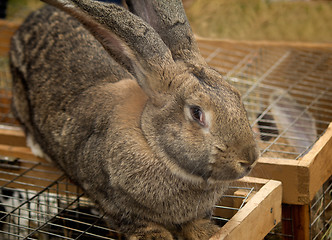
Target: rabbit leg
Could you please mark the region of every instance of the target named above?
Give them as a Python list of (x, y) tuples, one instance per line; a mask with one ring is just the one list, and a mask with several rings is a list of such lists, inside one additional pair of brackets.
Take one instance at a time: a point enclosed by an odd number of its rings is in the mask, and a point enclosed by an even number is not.
[(128, 236), (128, 239), (131, 240), (172, 240), (174, 239), (172, 235), (167, 229), (160, 225), (153, 223), (148, 223), (147, 225), (143, 227), (136, 230), (134, 234)]
[(182, 231), (181, 233), (184, 239), (189, 240), (207, 240), (215, 234), (220, 228), (211, 221), (207, 219), (197, 219), (182, 226)]

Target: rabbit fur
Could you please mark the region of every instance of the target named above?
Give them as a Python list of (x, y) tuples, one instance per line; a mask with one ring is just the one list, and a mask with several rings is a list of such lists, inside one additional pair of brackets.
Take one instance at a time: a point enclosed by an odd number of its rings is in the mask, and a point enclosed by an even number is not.
[(106, 214), (110, 226), (126, 234), (129, 239), (172, 239), (179, 236), (185, 239), (208, 239), (219, 229), (210, 220), (214, 205), (227, 187), (229, 182), (242, 177), (250, 171), (258, 156), (256, 144), (238, 91), (224, 81), (222, 76), (206, 64), (199, 51), (183, 9), (181, 1), (155, 0), (127, 1), (128, 9), (115, 5), (89, 0), (45, 0), (58, 8), (47, 6), (31, 14), (12, 38), (10, 56), (10, 61), (13, 78), (13, 111), (24, 127), (30, 143), (37, 154), (46, 156), (55, 163), (94, 200)]

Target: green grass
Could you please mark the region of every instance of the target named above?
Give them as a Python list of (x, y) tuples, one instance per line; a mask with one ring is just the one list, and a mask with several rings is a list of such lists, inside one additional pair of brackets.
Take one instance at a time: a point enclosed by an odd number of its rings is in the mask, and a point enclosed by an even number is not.
[(332, 42), (332, 2), (323, 1), (319, 2), (303, 2), (299, 1), (293, 2), (282, 1), (270, 2), (266, 0), (197, 0), (192, 3), (187, 10), (187, 14), (193, 29), (196, 34), (207, 37), (228, 39), (245, 40), (266, 40), (289, 41), (322, 42)]
[(20, 21), (26, 18), (30, 12), (42, 6), (45, 3), (43, 3), (39, 0), (10, 0), (8, 1), (7, 12), (7, 19), (10, 20), (16, 20)]

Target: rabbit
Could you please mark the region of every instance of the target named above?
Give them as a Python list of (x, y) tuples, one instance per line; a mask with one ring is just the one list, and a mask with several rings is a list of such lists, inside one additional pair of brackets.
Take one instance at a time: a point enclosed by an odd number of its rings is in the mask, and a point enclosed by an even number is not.
[(108, 224), (113, 228), (125, 234), (128, 239), (208, 239), (220, 229), (210, 219), (214, 205), (218, 201), (230, 182), (248, 174), (258, 158), (258, 149), (239, 92), (225, 81), (222, 75), (207, 65), (200, 53), (180, 0), (144, 0), (126, 1), (128, 8), (112, 4), (89, 0), (44, 0), (52, 6), (46, 6), (29, 16), (12, 38), (10, 54), (10, 64), (13, 77), (13, 112), (24, 128), (34, 152), (48, 158), (67, 174), (72, 181), (79, 185), (105, 214)]

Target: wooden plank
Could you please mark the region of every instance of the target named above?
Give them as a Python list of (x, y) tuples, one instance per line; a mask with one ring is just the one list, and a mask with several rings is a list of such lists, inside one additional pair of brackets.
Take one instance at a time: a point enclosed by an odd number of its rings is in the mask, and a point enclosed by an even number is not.
[(23, 131), (20, 127), (14, 127), (6, 128), (0, 127), (0, 144), (4, 145), (17, 146), (26, 146), (26, 142), (25, 135)]
[(309, 184), (308, 188), (309, 194), (309, 199), (312, 200), (317, 192), (322, 186), (330, 177), (332, 174), (332, 124), (331, 122), (324, 135), (317, 141), (310, 152), (303, 157), (300, 161), (299, 165), (303, 166), (307, 166), (309, 169)]
[(236, 186), (245, 187), (249, 185), (253, 185), (258, 186), (258, 190), (259, 189), (269, 182), (269, 180), (262, 178), (258, 178), (250, 176), (246, 176), (232, 183), (233, 186)]
[[(254, 168), (250, 174), (250, 176), (263, 178), (268, 179), (272, 179), (280, 181), (283, 183), (283, 203), (295, 204), (299, 204), (299, 199), (303, 200), (303, 190), (299, 191), (299, 186), (304, 183), (298, 181), (301, 179), (305, 182), (309, 182), (308, 168), (298, 166), (298, 161), (294, 160), (280, 159), (260, 158)], [(298, 174), (300, 174), (303, 176), (299, 179)], [(305, 178), (306, 174), (308, 176), (306, 180)]]
[(12, 29), (14, 29), (14, 31), (20, 26), (21, 22), (22, 21), (15, 21), (1, 20), (0, 18), (0, 28), (6, 27)]
[(5, 56), (7, 55), (9, 50), (10, 40), (12, 36), (21, 23), (19, 22), (13, 22), (4, 20), (0, 20), (0, 44), (1, 42), (0, 51), (0, 56)]
[(282, 222), (282, 228), (283, 240), (309, 240), (310, 238), (310, 218), (309, 213), (310, 215), (310, 209), (309, 205), (293, 205), (283, 204), (282, 207), (282, 218), (284, 219)]
[(211, 240), (221, 240), (246, 239), (259, 240), (264, 238), (267, 234), (281, 219), (281, 196), (282, 192), (281, 183), (278, 181), (270, 180), (267, 184), (262, 187), (241, 210), (232, 217), (230, 221), (223, 226), (220, 231), (211, 238)]
[(28, 147), (14, 146), (0, 144), (0, 155), (4, 156), (15, 157), (24, 159), (29, 160), (41, 162), (48, 163), (47, 160), (35, 156)]
[(293, 240), (294, 233), (293, 222), (292, 205), (286, 204), (282, 204), (282, 220), (281, 225), (282, 225), (281, 229), (282, 233), (282, 240)]
[(297, 240), (309, 240), (310, 238), (310, 217), (309, 212), (310, 208), (309, 205), (293, 205), (292, 208), (294, 228), (294, 239)]

